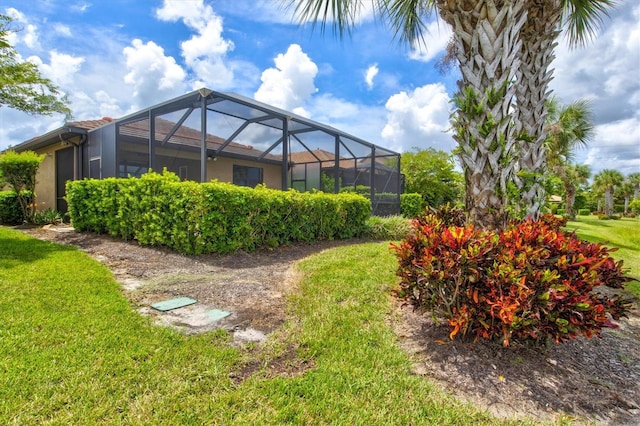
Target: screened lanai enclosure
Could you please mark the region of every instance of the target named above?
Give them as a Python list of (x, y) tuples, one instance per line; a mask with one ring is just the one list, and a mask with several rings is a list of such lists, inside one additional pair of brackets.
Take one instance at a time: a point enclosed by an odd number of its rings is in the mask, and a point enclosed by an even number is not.
[(245, 186), (265, 185), (270, 188), (285, 189), (293, 188), (299, 191), (321, 190), (327, 192), (357, 191), (371, 200), (374, 215), (398, 214), (402, 181), (400, 173), (400, 154), (381, 147), (331, 127), (239, 95), (201, 89), (114, 121), (88, 133), (87, 143), (82, 146), (84, 174), (94, 178), (138, 176), (150, 170), (161, 171), (165, 168), (177, 174), (181, 179), (205, 182), (215, 179)]

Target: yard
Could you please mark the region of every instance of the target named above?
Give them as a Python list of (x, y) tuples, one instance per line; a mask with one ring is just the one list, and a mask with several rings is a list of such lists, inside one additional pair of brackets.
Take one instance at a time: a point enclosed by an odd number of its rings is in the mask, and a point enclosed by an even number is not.
[[(147, 299), (134, 297), (116, 281), (109, 269), (75, 248), (30, 238), (16, 231), (0, 227), (0, 424), (117, 424), (520, 424), (518, 418), (529, 415), (531, 423), (555, 418), (561, 422), (588, 413), (606, 423), (634, 422), (640, 377), (639, 328), (637, 315), (601, 339), (584, 340), (552, 348), (540, 355), (525, 347), (511, 351), (465, 341), (445, 342), (440, 338), (448, 334), (443, 327), (426, 327), (428, 319), (393, 304), (388, 294), (395, 281), (395, 260), (385, 243), (362, 243), (331, 248), (305, 258), (285, 276), (278, 279), (288, 281), (286, 304), (282, 305), (282, 324), (262, 343), (237, 344), (227, 330), (213, 330), (191, 335), (155, 324), (152, 318), (136, 312)], [(124, 253), (133, 243), (123, 243), (112, 259), (98, 252), (98, 236), (76, 244), (113, 270), (116, 277), (128, 273), (123, 263)], [(234, 260), (229, 256), (195, 261), (228, 265)], [(158, 264), (176, 264), (161, 252), (156, 255)], [(159, 285), (156, 277), (142, 277), (143, 285)], [(276, 263), (268, 254), (262, 254), (265, 266)], [(570, 415), (554, 416), (560, 410)], [(152, 269), (152, 262), (141, 266)]]

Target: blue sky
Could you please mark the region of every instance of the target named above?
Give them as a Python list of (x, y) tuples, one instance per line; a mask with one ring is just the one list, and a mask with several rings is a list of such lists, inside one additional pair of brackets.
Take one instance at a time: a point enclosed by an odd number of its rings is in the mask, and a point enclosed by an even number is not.
[[(202, 87), (238, 93), (317, 120), (399, 152), (428, 147), (449, 151), (456, 145), (449, 132), (450, 100), (456, 89), (457, 70), (443, 76), (433, 66), (443, 53), (450, 33), (445, 23), (434, 21), (426, 43), (427, 51), (416, 51), (393, 41), (391, 32), (365, 8), (351, 37), (338, 40), (329, 30), (325, 33), (295, 24), (290, 11), (281, 9), (279, 0), (3, 0), (0, 11), (13, 17), (20, 29), (10, 40), (22, 57), (39, 65), (44, 75), (52, 79), (69, 98), (76, 121), (107, 116), (116, 118)], [(563, 104), (582, 98), (591, 99), (597, 126), (597, 136), (587, 149), (578, 150), (575, 161), (590, 165), (594, 173), (606, 168), (616, 169), (625, 174), (640, 172), (640, 5), (634, 0), (621, 1), (594, 41), (585, 48), (570, 51), (562, 40), (557, 49), (552, 89)], [(35, 117), (4, 107), (0, 109), (0, 150), (61, 126), (65, 117)]]

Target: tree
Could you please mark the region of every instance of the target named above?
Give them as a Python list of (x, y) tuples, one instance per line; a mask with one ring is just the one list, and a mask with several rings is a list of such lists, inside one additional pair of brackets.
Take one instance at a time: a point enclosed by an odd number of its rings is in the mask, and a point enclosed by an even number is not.
[[(483, 0), (472, 2), (460, 0), (445, 1), (423, 0), (371, 0), (378, 15), (387, 21), (402, 42), (419, 42), (427, 28), (424, 19), (436, 10), (441, 18), (453, 28), (452, 53), (457, 59), (462, 76), (454, 102), (456, 109), (453, 119), (454, 138), (458, 143), (457, 153), (463, 166), (466, 189), (465, 201), (470, 222), (487, 229), (501, 229), (507, 224), (508, 182), (515, 181), (521, 190), (528, 189), (515, 178), (519, 158), (528, 155), (533, 158), (529, 148), (545, 138), (540, 129), (525, 130), (516, 122), (519, 117), (532, 117), (531, 122), (539, 119), (540, 115), (527, 112), (527, 108), (542, 109), (541, 116), (545, 116), (544, 103), (549, 93), (545, 86), (551, 78), (548, 68), (553, 56), (554, 41), (558, 34), (561, 14), (548, 25), (542, 25), (547, 18), (538, 14), (549, 6), (566, 12), (565, 16), (572, 34), (582, 35), (590, 30), (602, 7), (594, 7), (595, 3), (610, 4), (608, 0), (579, 1), (573, 0), (522, 1), (518, 0), (505, 1)], [(362, 2), (358, 0), (284, 0), (290, 4), (295, 4), (295, 14), (303, 20), (320, 21), (324, 30), (326, 22), (333, 18), (334, 28), (341, 35), (352, 28)], [(528, 102), (532, 89), (523, 90), (514, 104), (517, 89), (513, 83), (521, 77), (534, 85), (538, 76), (543, 76), (544, 89), (537, 92), (541, 99)], [(529, 45), (530, 52), (523, 55), (523, 37), (541, 37), (535, 31), (551, 32), (546, 39)], [(540, 159), (523, 162), (520, 168), (535, 175)], [(540, 207), (534, 197), (522, 193), (534, 203), (526, 209), (533, 212)], [(534, 30), (526, 31), (529, 18), (539, 24)], [(546, 49), (544, 61), (537, 61), (539, 50)]]
[(29, 113), (43, 115), (51, 115), (56, 112), (64, 114), (69, 117), (71, 112), (66, 104), (67, 100), (61, 97), (57, 87), (48, 79), (41, 76), (38, 67), (33, 63), (21, 60), (20, 56), (8, 41), (9, 33), (16, 30), (11, 27), (12, 19), (5, 15), (0, 14), (0, 107), (5, 106)]
[(33, 201), (35, 197), (36, 173), (45, 156), (36, 154), (32, 151), (26, 151), (19, 153), (12, 151), (8, 151), (0, 155), (0, 175), (16, 194), (25, 222), (32, 223), (35, 211), (35, 204)]
[(566, 213), (570, 218), (575, 218), (574, 203), (578, 185), (585, 184), (591, 173), (588, 166), (571, 164), (575, 149), (579, 147), (585, 147), (595, 134), (595, 128), (589, 103), (583, 99), (561, 107), (555, 99), (549, 99), (546, 131), (547, 129), (547, 137), (545, 143), (547, 163), (552, 172), (556, 174), (563, 182), (566, 206), (565, 207)]
[(614, 212), (614, 191), (617, 186), (621, 185), (624, 180), (624, 176), (619, 171), (610, 169), (605, 169), (598, 173), (594, 178), (594, 186), (604, 192), (605, 201), (604, 212), (606, 216), (612, 216)]
[(564, 26), (568, 35), (570, 47), (574, 48), (585, 44), (596, 32), (598, 25), (602, 23), (602, 17), (608, 15), (608, 9), (613, 7), (615, 0), (526, 0), (527, 18), (520, 31), (520, 40), (523, 46), (520, 50), (520, 65), (516, 90), (517, 105), (514, 123), (516, 127), (518, 168), (527, 178), (514, 177), (519, 187), (521, 196), (521, 205), (528, 217), (538, 217), (540, 207), (546, 198), (543, 185), (546, 162), (545, 155), (547, 136), (547, 100), (550, 93), (549, 82), (553, 79), (551, 64), (555, 57), (554, 52), (556, 41)]
[(634, 184), (627, 178), (619, 185), (617, 189), (619, 193), (624, 200), (624, 214), (627, 214), (631, 197), (634, 193)]
[(585, 100), (579, 100), (567, 105), (559, 105), (556, 99), (552, 98), (548, 103), (549, 113), (547, 117), (547, 124), (545, 128), (547, 132), (547, 136), (545, 143), (547, 164), (552, 168), (569, 163), (574, 159), (575, 148), (586, 147), (595, 135), (595, 127), (593, 123), (593, 116), (589, 101)]
[(430, 148), (421, 150), (414, 146), (414, 152), (407, 152), (402, 155), (401, 171), (405, 177), (405, 192), (421, 194), (424, 202), (428, 205), (434, 207), (447, 203), (453, 204), (460, 199), (462, 184), (462, 175), (454, 170), (454, 161), (451, 155), (446, 152)]
[(627, 176), (627, 180), (633, 184), (634, 190), (633, 199), (636, 200), (640, 198), (640, 173), (636, 172), (637, 173), (631, 173), (631, 174)]
[(561, 168), (561, 173), (560, 177), (563, 182), (565, 195), (565, 212), (571, 219), (575, 219), (576, 213), (574, 208), (574, 204), (578, 187), (587, 183), (591, 173), (589, 166), (585, 165), (579, 165), (567, 164)]

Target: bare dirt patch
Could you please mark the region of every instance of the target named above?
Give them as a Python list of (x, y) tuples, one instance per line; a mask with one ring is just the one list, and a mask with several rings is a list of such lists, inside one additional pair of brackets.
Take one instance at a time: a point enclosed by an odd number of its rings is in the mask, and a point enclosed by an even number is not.
[[(337, 241), (308, 244), (295, 244), (270, 251), (259, 251), (249, 254), (186, 256), (164, 248), (142, 246), (133, 240), (127, 242), (107, 236), (86, 232), (76, 232), (68, 226), (55, 226), (47, 228), (25, 228), (20, 230), (37, 238), (77, 247), (107, 266), (122, 285), (124, 293), (142, 314), (153, 317), (157, 323), (178, 328), (188, 333), (198, 333), (222, 328), (232, 332), (237, 343), (264, 341), (267, 335), (279, 327), (286, 320), (286, 295), (296, 281), (293, 265), (299, 260), (321, 250), (348, 243)], [(151, 308), (151, 304), (179, 297), (187, 297), (197, 300), (196, 304), (164, 312)], [(212, 322), (208, 314), (214, 309), (230, 312), (229, 316)]]
[[(605, 331), (602, 338), (583, 339), (542, 349), (515, 345), (506, 349), (495, 343), (459, 340), (449, 341), (447, 327), (395, 301), (394, 314), (391, 321), (401, 347), (412, 357), (414, 373), (425, 376), (459, 397), (486, 408), (499, 417), (520, 418), (529, 417), (542, 421), (575, 417), (579, 423), (591, 420), (603, 425), (640, 425), (640, 315), (636, 309), (629, 319), (621, 320), (619, 329)], [(194, 333), (220, 328), (227, 329), (238, 343), (261, 342), (286, 320), (286, 296), (298, 282), (293, 266), (298, 260), (325, 249), (354, 242), (322, 242), (311, 245), (296, 244), (269, 251), (228, 255), (186, 256), (161, 248), (143, 247), (134, 242), (126, 242), (102, 235), (75, 232), (65, 226), (48, 229), (30, 228), (21, 230), (38, 238), (78, 247), (107, 266), (122, 285), (124, 293), (141, 313), (152, 317), (160, 323)], [(231, 378), (237, 383), (259, 372), (267, 376), (295, 376), (313, 367), (313, 362), (298, 359), (293, 347), (272, 359), (264, 359), (258, 348), (249, 349), (248, 360)], [(167, 312), (160, 312), (150, 308), (151, 303), (184, 296), (196, 299), (197, 304)], [(232, 314), (221, 320), (211, 322), (206, 313), (212, 309), (226, 310)]]

